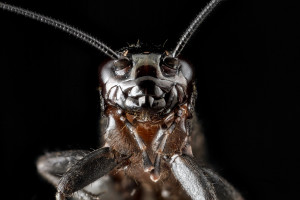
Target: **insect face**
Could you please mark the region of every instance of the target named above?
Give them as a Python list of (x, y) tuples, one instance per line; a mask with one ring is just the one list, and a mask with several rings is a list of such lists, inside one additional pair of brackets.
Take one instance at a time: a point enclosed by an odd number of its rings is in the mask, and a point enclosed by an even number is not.
[(207, 5), (197, 16), (181, 37), (175, 48), (168, 52), (163, 49), (152, 50), (156, 47), (143, 50), (140, 45), (130, 46), (120, 51), (114, 51), (102, 42), (88, 34), (61, 22), (27, 10), (0, 2), (0, 8), (9, 11), (37, 20), (66, 32), (94, 47), (112, 59), (99, 68), (103, 118), (101, 122), (104, 127), (102, 132), (104, 145), (100, 148), (91, 152), (80, 150), (75, 150), (51, 153), (39, 158), (37, 162), (37, 167), (40, 174), (57, 188), (56, 200), (65, 200), (69, 197), (82, 200), (108, 199), (183, 199), (204, 200), (208, 199), (215, 200), (219, 199), (242, 200), (241, 196), (232, 186), (211, 170), (202, 165), (198, 165), (197, 161), (193, 158), (191, 138), (194, 134), (195, 141), (202, 141), (201, 131), (192, 131), (191, 123), (197, 123), (197, 119), (192, 120), (196, 96), (191, 66), (178, 57), (190, 38), (209, 13), (218, 5), (221, 0), (211, 0)]
[(120, 59), (110, 61), (100, 69), (100, 82), (103, 88), (103, 96), (106, 102), (108, 102), (112, 105), (116, 105), (128, 112), (138, 114), (142, 112), (144, 113), (149, 113), (149, 116), (167, 114), (175, 107), (184, 103), (190, 95), (187, 89), (192, 79), (192, 68), (184, 61), (166, 54), (151, 53), (147, 52), (146, 53), (128, 54), (119, 58)]

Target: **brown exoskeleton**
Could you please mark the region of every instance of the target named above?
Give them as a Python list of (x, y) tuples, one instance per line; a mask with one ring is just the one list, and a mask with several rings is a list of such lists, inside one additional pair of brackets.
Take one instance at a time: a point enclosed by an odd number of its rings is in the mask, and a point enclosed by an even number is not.
[(112, 59), (100, 67), (99, 71), (101, 106), (103, 115), (102, 122), (104, 128), (103, 137), (105, 143), (103, 147), (91, 152), (79, 150), (75, 150), (51, 153), (39, 158), (37, 165), (39, 173), (52, 184), (57, 187), (56, 200), (62, 200), (68, 198), (89, 200), (94, 199), (186, 199), (190, 198), (194, 200), (207, 199), (242, 199), (241, 195), (226, 181), (211, 170), (196, 162), (193, 157), (191, 142), (192, 131), (191, 125), (197, 121), (193, 117), (196, 94), (192, 68), (188, 63), (178, 57), (191, 36), (205, 18), (221, 0), (212, 0), (197, 16), (180, 39), (176, 47), (172, 50), (137, 45), (133, 45), (116, 52), (95, 38), (74, 28), (60, 22), (24, 9), (0, 3), (2, 9), (10, 11), (38, 20), (67, 32), (97, 48)]

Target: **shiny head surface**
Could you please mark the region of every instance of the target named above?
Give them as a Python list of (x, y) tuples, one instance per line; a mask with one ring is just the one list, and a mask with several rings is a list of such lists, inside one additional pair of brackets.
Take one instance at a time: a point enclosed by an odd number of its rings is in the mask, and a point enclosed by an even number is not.
[(164, 115), (170, 113), (173, 108), (186, 102), (190, 95), (188, 88), (189, 85), (192, 81), (192, 67), (186, 62), (180, 59), (172, 57), (167, 51), (161, 54), (144, 51), (141, 53), (135, 53), (131, 54), (128, 50), (124, 50), (123, 56), (116, 60), (112, 60), (101, 66), (99, 71), (100, 75), (100, 83), (102, 87), (102, 94), (105, 102), (111, 105), (119, 107), (129, 113), (136, 114), (142, 113), (150, 116), (155, 115)]

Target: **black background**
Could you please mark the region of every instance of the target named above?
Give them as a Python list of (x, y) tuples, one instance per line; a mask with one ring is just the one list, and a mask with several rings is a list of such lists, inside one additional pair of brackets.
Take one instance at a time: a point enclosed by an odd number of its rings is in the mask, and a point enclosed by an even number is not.
[[(299, 169), (298, 144), (296, 137), (299, 133), (299, 122), (297, 118), (299, 114), (299, 34), (295, 28), (300, 25), (296, 5), (288, 4), (283, 1), (253, 1), (227, 0), (215, 11), (199, 29), (181, 55), (194, 65), (198, 86), (197, 110), (202, 121), (208, 144), (210, 159), (220, 173), (241, 191), (247, 199), (293, 199), (300, 185), (296, 178)], [(1, 181), (4, 185), (1, 190), (14, 199), (54, 199), (55, 189), (39, 177), (36, 171), (35, 162), (38, 156), (49, 151), (72, 149), (96, 149), (99, 142), (98, 128), (99, 112), (97, 86), (97, 67), (107, 58), (92, 47), (56, 29), (10, 13), (0, 11), (0, 53), (1, 145)], [(208, 1), (204, 0), (195, 3), (184, 1), (93, 1), (42, 0), (7, 1), (11, 3), (55, 18), (79, 28), (99, 38), (115, 50), (139, 40), (147, 43), (162, 44), (168, 39), (167, 46), (172, 49), (180, 36), (192, 19)]]

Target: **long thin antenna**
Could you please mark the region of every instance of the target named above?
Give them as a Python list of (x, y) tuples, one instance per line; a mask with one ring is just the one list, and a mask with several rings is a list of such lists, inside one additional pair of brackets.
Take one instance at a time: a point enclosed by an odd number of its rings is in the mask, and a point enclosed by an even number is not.
[(91, 36), (73, 27), (59, 21), (50, 18), (19, 7), (17, 7), (7, 4), (0, 2), (0, 8), (1, 8), (8, 11), (19, 14), (24, 16), (41, 22), (52, 26), (70, 34), (96, 48), (108, 56), (114, 59), (118, 59), (119, 55), (102, 42)]
[(222, 0), (211, 0), (206, 6), (197, 16), (192, 22), (181, 37), (175, 48), (172, 53), (173, 57), (177, 57), (181, 52), (193, 34), (197, 29), (199, 26), (206, 18), (211, 12)]

